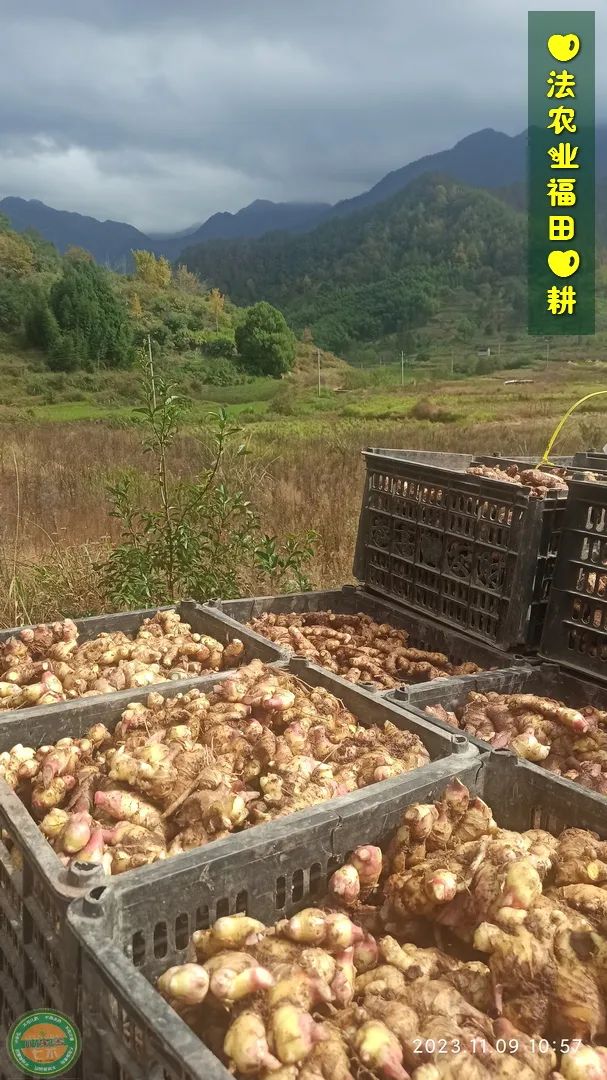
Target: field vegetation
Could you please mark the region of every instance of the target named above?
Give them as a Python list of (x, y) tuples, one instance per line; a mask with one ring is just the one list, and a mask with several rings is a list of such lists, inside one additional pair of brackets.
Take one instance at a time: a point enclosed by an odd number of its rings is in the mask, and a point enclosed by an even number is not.
[[(368, 445), (477, 453), (541, 454), (558, 420), (574, 401), (605, 386), (605, 366), (584, 362), (554, 362), (516, 374), (532, 383), (509, 383), (512, 371), (444, 379), (432, 373), (409, 374), (401, 387), (399, 366), (361, 372), (332, 367), (332, 381), (347, 384), (341, 389), (322, 389), (318, 398), (312, 362), (286, 384), (262, 382), (225, 389), (221, 402), (196, 400), (184, 414), (166, 455), (170, 476), (191, 483), (210, 466), (217, 411), (223, 403), (234, 432), (225, 448), (221, 475), (232, 492), (245, 493), (258, 518), (258, 549), (263, 535), (280, 543), (292, 536), (302, 544), (311, 532), (317, 534), (309, 553), (296, 560), (297, 573), (283, 572), (269, 549), (259, 559), (244, 558), (235, 583), (240, 592), (280, 591), (306, 581), (321, 588), (352, 581), (351, 565), (364, 475), (360, 450)], [(112, 490), (128, 475), (134, 500), (158, 507), (154, 458), (144, 448), (142, 416), (126, 405), (108, 407), (105, 416), (95, 416), (95, 404), (82, 401), (82, 420), (72, 415), (68, 402), (51, 406), (27, 405), (2, 422), (0, 448), (0, 490), (3, 496), (0, 523), (0, 620), (3, 626), (65, 614), (81, 615), (118, 606), (101, 568), (123, 535), (124, 520), (116, 516)], [(570, 420), (556, 449), (562, 453), (605, 444), (607, 395), (587, 401)], [(141, 395), (141, 373), (130, 377)], [(365, 384), (347, 390), (348, 381)]]

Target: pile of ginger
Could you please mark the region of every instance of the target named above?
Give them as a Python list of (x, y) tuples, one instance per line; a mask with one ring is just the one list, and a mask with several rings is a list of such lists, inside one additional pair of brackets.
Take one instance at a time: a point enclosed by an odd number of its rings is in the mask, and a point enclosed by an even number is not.
[(443, 653), (410, 647), (408, 632), (386, 623), (380, 624), (364, 613), (338, 614), (329, 611), (297, 613), (264, 613), (247, 624), (259, 634), (305, 658), (320, 665), (354, 683), (366, 684), (381, 689), (392, 689), (408, 683), (419, 683), (449, 676), (474, 674), (481, 670), (475, 663), (454, 663)]
[(151, 863), (316, 804), (425, 765), (430, 757), (419, 737), (388, 722), (366, 728), (326, 688), (309, 686), (283, 671), (266, 667), (257, 659), (216, 683), (208, 695), (197, 689), (166, 699), (157, 692), (127, 706), (112, 734), (103, 724), (96, 724), (81, 738), (62, 738), (55, 744), (36, 748), (18, 745), (0, 755), (0, 775), (17, 793), (64, 864), (73, 862), (98, 862), (108, 874), (116, 874)]
[(549, 1080), (606, 1080), (607, 1068), (607, 844), (592, 833), (572, 827), (557, 837), (536, 828), (522, 833), (498, 828), (489, 807), (454, 779), (436, 804), (411, 805), (385, 853), (373, 845), (360, 846), (330, 880), (325, 902), (268, 927), (244, 914), (221, 918), (208, 930), (195, 931), (184, 962), (161, 974), (156, 987), (189, 1026), (238, 1078), (257, 1080)]
[[(542, 499), (549, 491), (554, 491), (562, 495), (566, 495), (568, 490), (567, 475), (567, 469), (557, 468), (548, 471), (533, 467), (522, 468), (516, 464), (506, 465), (473, 464), (466, 469), (467, 474), (496, 480), (530, 488), (530, 496)], [(589, 473), (579, 474), (579, 479), (597, 480), (596, 475)]]
[(463, 706), (452, 712), (440, 704), (426, 707), (426, 713), (490, 744), (495, 749), (508, 747), (524, 759), (540, 765), (551, 772), (580, 784), (602, 795), (607, 795), (607, 711), (587, 704), (578, 710), (567, 706), (560, 701), (533, 694), (508, 694), (471, 692)]
[(192, 632), (190, 625), (182, 622), (176, 610), (161, 610), (152, 618), (146, 618), (133, 638), (120, 631), (100, 634), (92, 640), (79, 643), (77, 625), (69, 619), (51, 624), (25, 628), (0, 644), (0, 710), (23, 708), (151, 685), (168, 680), (177, 680), (236, 667), (244, 659), (244, 644), (236, 638), (225, 646), (211, 637)]
[(514, 464), (497, 464), (493, 465), (473, 463), (465, 470), (468, 474), (506, 482), (530, 488), (530, 496), (542, 499), (549, 491), (554, 491), (562, 496), (566, 495), (569, 487), (568, 481), (573, 478), (577, 480), (595, 483), (601, 481), (602, 477), (593, 472), (579, 469), (571, 470), (561, 467), (533, 467)]

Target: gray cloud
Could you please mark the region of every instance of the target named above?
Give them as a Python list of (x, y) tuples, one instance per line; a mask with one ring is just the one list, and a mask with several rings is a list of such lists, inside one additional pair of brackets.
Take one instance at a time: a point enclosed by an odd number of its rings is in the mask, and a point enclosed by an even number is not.
[[(39, 198), (57, 207), (126, 220), (142, 228), (178, 229), (221, 209), (235, 210), (255, 198), (336, 200), (356, 194), (388, 172), (424, 154), (442, 149), (478, 128), (491, 126), (514, 134), (526, 124), (526, 34), (528, 5), (520, 0), (439, 0), (414, 6), (399, 0), (309, 0), (305, 6), (290, 0), (171, 0), (126, 3), (122, 0), (3, 0), (0, 78), (0, 193)], [(571, 0), (539, 0), (535, 8), (568, 10)], [(598, 18), (597, 40), (600, 44), (602, 23)]]

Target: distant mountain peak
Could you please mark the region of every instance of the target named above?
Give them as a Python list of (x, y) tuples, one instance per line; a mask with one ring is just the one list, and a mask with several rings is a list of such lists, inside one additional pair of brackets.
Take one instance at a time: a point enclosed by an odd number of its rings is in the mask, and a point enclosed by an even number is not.
[[(277, 203), (261, 198), (235, 212), (223, 211), (213, 214), (203, 224), (172, 234), (147, 235), (127, 223), (110, 220), (102, 221), (81, 214), (53, 209), (39, 200), (10, 196), (0, 201), (0, 208), (9, 218), (16, 229), (34, 228), (63, 251), (71, 245), (85, 247), (98, 260), (122, 269), (129, 265), (131, 248), (146, 248), (174, 260), (184, 251), (213, 240), (255, 240), (271, 232), (290, 234), (309, 232), (326, 221), (355, 213), (383, 202), (410, 185), (420, 176), (435, 175), (473, 187), (496, 191), (522, 183), (526, 175), (526, 130), (512, 137), (488, 126), (464, 137), (448, 149), (425, 156), (387, 174), (366, 192), (333, 205), (321, 202), (289, 202)], [(607, 173), (607, 128), (597, 125), (596, 152), (597, 176)]]

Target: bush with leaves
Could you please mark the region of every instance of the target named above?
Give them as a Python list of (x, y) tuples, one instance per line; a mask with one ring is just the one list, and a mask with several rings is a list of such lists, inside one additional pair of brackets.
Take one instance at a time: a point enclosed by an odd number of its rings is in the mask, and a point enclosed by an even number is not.
[(237, 348), (245, 370), (254, 375), (279, 376), (286, 373), (291, 369), (296, 354), (296, 340), (282, 313), (263, 300), (249, 309), (243, 321), (236, 329), (235, 336)]
[(485, 375), (490, 374), (496, 371), (498, 366), (495, 358), (489, 355), (479, 357), (475, 366), (475, 371), (477, 375)]
[(41, 292), (34, 294), (25, 316), (25, 333), (28, 343), (50, 353), (56, 344), (60, 336), (59, 328), (54, 315), (49, 306), (47, 298)]
[(209, 356), (231, 359), (236, 356), (236, 344), (234, 334), (226, 331), (206, 331), (203, 336), (202, 341), (203, 351)]
[(27, 292), (16, 280), (0, 276), (0, 329), (10, 331), (19, 329), (22, 323), (28, 298)]
[(59, 334), (55, 339), (48, 352), (47, 361), (47, 365), (50, 370), (54, 372), (71, 372), (75, 371), (82, 366), (82, 354), (79, 349), (76, 339), (72, 336)]
[(64, 259), (64, 273), (51, 287), (49, 302), (63, 338), (70, 338), (72, 351), (77, 356), (80, 367), (88, 360), (97, 367), (123, 367), (129, 365), (131, 358), (131, 330), (127, 310), (123, 302), (113, 291), (110, 275), (103, 269), (82, 257)]
[[(156, 373), (151, 357), (144, 352), (140, 360), (144, 406), (135, 411), (141, 424), (144, 450), (154, 458), (153, 491), (138, 490), (137, 477), (131, 472), (123, 473), (109, 489), (113, 515), (121, 524), (121, 540), (100, 568), (102, 587), (113, 604), (132, 607), (152, 606), (188, 597), (203, 601), (213, 597), (233, 598), (246, 592), (253, 580), (279, 591), (311, 588), (304, 569), (313, 552), (317, 534), (309, 532), (302, 537), (288, 536), (283, 543), (263, 533), (258, 516), (242, 491), (233, 488), (225, 465), (227, 448), (241, 431), (228, 418), (225, 409), (210, 415), (207, 429), (200, 440), (201, 468), (193, 480), (174, 475), (170, 467), (170, 451), (180, 432), (187, 406), (167, 381)], [(247, 454), (244, 444), (238, 444), (232, 455), (231, 462)]]
[(218, 357), (203, 360), (200, 370), (200, 383), (215, 386), (230, 386), (243, 384), (250, 380), (238, 366), (232, 361), (224, 358)]

